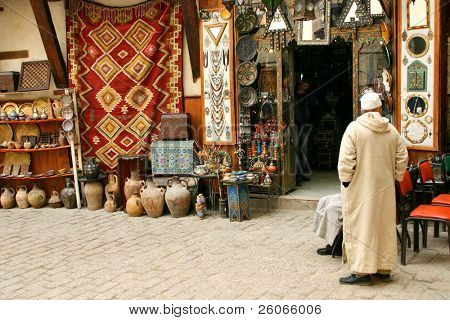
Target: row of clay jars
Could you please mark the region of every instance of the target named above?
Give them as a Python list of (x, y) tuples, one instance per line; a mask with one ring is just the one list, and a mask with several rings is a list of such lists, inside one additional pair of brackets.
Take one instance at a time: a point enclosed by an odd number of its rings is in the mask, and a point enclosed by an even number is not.
[(145, 212), (150, 216), (155, 218), (159, 217), (163, 214), (164, 206), (164, 202), (166, 202), (172, 217), (183, 217), (187, 215), (191, 204), (191, 195), (188, 189), (185, 181), (181, 181), (176, 177), (172, 177), (167, 183), (167, 192), (162, 188), (158, 188), (152, 180), (147, 180), (144, 186), (140, 190), (140, 199), (138, 193), (134, 192), (127, 201), (126, 208), (127, 214), (134, 217), (141, 216)]
[(41, 208), (45, 206), (47, 202), (47, 198), (44, 190), (38, 188), (35, 182), (32, 189), (28, 194), (26, 186), (21, 186), (17, 187), (17, 195), (13, 188), (5, 188), (1, 189), (1, 193), (0, 202), (3, 208), (8, 209), (13, 208), (16, 201), (20, 209), (28, 208), (31, 204), (32, 207), (37, 209)]

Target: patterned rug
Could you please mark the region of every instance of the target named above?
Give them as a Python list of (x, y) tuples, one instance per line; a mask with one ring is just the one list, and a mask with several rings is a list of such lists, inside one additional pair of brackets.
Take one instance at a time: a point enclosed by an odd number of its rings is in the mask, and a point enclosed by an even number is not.
[(81, 100), (81, 131), (84, 156), (96, 156), (104, 163), (106, 168), (115, 168), (119, 155), (148, 153), (152, 139), (159, 134), (160, 117), (164, 113), (179, 113), (182, 109), (182, 18), (180, 0), (154, 0), (130, 7), (118, 8), (105, 7), (82, 0), (70, 1), (67, 28), (68, 34), (69, 71), (71, 85), (78, 88)]

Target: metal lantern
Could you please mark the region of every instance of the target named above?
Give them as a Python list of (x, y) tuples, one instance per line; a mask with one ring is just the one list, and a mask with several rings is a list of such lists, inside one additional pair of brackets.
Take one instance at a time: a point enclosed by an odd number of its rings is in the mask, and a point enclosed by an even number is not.
[(293, 19), (296, 20), (306, 21), (307, 20), (314, 20), (316, 19), (315, 10), (315, 6), (313, 0), (296, 0), (294, 8), (294, 12)]

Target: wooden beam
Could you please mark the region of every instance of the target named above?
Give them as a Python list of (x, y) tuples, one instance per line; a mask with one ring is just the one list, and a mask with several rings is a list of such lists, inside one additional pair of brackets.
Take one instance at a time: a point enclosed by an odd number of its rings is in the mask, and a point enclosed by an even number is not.
[(16, 51), (6, 51), (0, 52), (0, 60), (6, 60), (19, 59), (28, 58), (29, 56), (29, 51), (27, 50), (20, 50)]
[(30, 0), (31, 5), (34, 13), (47, 56), (54, 78), (56, 87), (61, 88), (66, 88), (68, 85), (68, 81), (65, 62), (63, 58), (61, 49), (57, 37), (47, 0)]
[(183, 25), (187, 39), (191, 65), (193, 77), (194, 81), (200, 78), (200, 49), (199, 24), (198, 12), (196, 2), (195, 0), (181, 0), (182, 5), (183, 15)]

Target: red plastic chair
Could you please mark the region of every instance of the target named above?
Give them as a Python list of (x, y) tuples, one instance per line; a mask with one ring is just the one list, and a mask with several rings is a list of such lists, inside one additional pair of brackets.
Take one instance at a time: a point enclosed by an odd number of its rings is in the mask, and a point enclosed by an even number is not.
[[(400, 198), (399, 207), (402, 213), (402, 230), (401, 253), (401, 261), (402, 265), (406, 265), (406, 249), (407, 227), (407, 221), (414, 221), (414, 251), (419, 252), (419, 225), (422, 224), (422, 232), (424, 247), (426, 247), (426, 238), (427, 234), (426, 221), (445, 222), (450, 228), (450, 206), (426, 205), (421, 205), (414, 209), (415, 203), (413, 184), (409, 172), (406, 171), (403, 178), (403, 181), (397, 183)], [(448, 239), (449, 245), (449, 253), (450, 251), (450, 231), (449, 233)], [(405, 206), (409, 204), (409, 210), (405, 210)], [(407, 217), (409, 211), (409, 217)]]
[[(420, 178), (421, 183), (423, 191), (427, 193), (431, 194), (431, 201), (429, 202), (433, 205), (446, 206), (450, 206), (450, 195), (446, 194), (441, 194), (436, 196), (437, 191), (435, 181), (433, 170), (431, 164), (429, 160), (423, 160), (419, 162)], [(439, 237), (439, 221), (435, 221), (434, 228), (434, 237), (437, 238)], [(427, 221), (423, 222), (426, 229), (428, 226), (428, 222)], [(425, 240), (424, 248), (427, 244), (427, 241)]]

